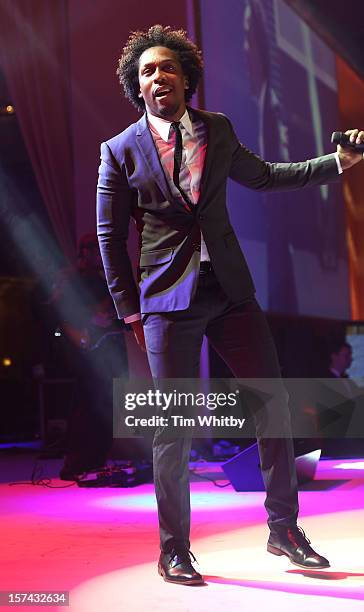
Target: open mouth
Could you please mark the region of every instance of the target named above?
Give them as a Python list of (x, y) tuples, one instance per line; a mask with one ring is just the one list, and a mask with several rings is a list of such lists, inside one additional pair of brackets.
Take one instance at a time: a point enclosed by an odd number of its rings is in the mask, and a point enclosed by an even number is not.
[(158, 98), (159, 99), (166, 96), (170, 93), (172, 92), (172, 88), (168, 86), (164, 86), (159, 88), (154, 92), (154, 98)]

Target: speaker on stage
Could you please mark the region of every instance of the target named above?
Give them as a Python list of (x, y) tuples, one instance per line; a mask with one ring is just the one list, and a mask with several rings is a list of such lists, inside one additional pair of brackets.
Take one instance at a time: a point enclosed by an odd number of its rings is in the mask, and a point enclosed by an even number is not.
[[(221, 466), (227, 477), (236, 491), (264, 491), (264, 486), (260, 469), (260, 461), (257, 442), (224, 463)], [(321, 453), (320, 448), (299, 456), (295, 458), (298, 484), (303, 484), (313, 480)]]

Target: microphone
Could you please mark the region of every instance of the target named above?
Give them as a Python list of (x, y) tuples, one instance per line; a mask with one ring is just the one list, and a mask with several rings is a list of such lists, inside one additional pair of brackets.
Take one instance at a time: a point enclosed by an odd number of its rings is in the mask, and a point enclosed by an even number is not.
[(333, 132), (331, 138), (331, 142), (338, 145), (352, 149), (358, 152), (359, 153), (364, 153), (364, 142), (363, 142), (359, 144), (350, 142), (349, 137), (350, 136), (342, 132)]

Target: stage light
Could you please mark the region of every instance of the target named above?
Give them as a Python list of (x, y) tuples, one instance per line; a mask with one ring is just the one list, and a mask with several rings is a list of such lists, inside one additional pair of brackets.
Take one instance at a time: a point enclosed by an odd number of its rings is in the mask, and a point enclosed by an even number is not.
[(4, 357), (2, 360), (2, 365), (5, 367), (10, 367), (12, 365), (12, 361), (11, 358), (7, 357)]
[(364, 461), (352, 461), (350, 462), (345, 462), (332, 466), (336, 469), (351, 470), (364, 470)]
[(15, 112), (15, 110), (13, 106), (11, 105), (7, 105), (6, 108), (6, 112), (9, 114), (14, 114)]
[[(192, 504), (195, 512), (204, 512), (208, 508), (210, 512), (215, 511), (219, 512), (226, 509), (237, 511), (243, 508), (250, 508), (253, 516), (260, 512), (263, 492), (252, 492), (240, 494), (230, 488), (211, 490), (211, 483), (207, 482), (195, 482), (191, 495)], [(156, 508), (156, 502), (154, 488), (151, 484), (142, 485), (137, 490), (123, 489), (118, 489), (118, 496), (106, 494), (95, 499), (89, 503), (94, 507), (106, 508), (113, 511), (120, 512), (132, 511), (136, 513), (141, 512), (155, 512)]]

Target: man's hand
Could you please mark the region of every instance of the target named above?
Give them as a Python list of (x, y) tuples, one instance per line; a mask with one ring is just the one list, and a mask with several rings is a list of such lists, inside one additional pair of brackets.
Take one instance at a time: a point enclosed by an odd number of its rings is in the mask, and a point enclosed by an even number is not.
[[(340, 145), (337, 146), (337, 151), (340, 161), (343, 170), (349, 168), (357, 163), (363, 159), (363, 154), (360, 152), (356, 152), (355, 150), (348, 147), (343, 147)], [(364, 142), (364, 130), (353, 129), (355, 130), (348, 130), (344, 133), (350, 136), (350, 142), (359, 144)]]
[(143, 326), (141, 319), (140, 319), (130, 323), (132, 327), (134, 334), (136, 340), (140, 348), (146, 353), (146, 349), (145, 340)]

